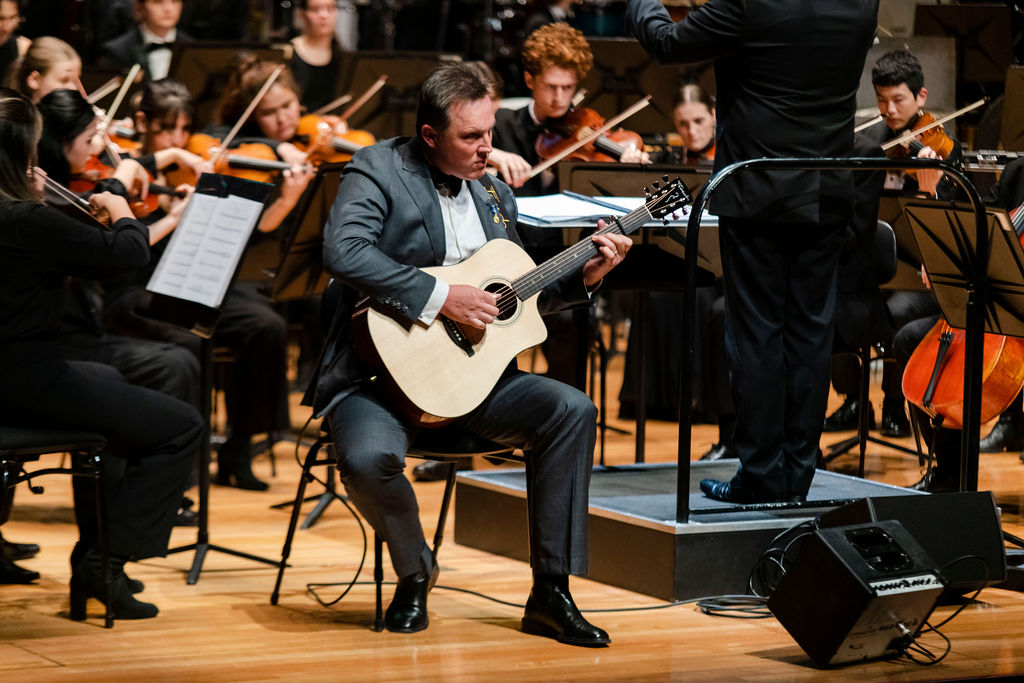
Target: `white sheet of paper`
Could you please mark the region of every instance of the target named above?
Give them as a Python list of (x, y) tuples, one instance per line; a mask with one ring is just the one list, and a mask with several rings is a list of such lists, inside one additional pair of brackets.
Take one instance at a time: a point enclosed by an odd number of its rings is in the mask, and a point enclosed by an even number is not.
[(220, 197), (196, 193), (190, 200), (161, 260), (147, 286), (147, 290), (217, 308), (223, 299), (252, 231), (263, 208), (262, 203), (232, 195)]

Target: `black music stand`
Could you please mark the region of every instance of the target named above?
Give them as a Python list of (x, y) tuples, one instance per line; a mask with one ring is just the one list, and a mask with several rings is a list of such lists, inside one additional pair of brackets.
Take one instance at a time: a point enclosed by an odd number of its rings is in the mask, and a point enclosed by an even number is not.
[(285, 301), (315, 297), (321, 295), (330, 279), (323, 266), (323, 231), (340, 184), (342, 171), (348, 162), (320, 165), (294, 211), (298, 218), (293, 224), (293, 228), (287, 238), (283, 254), (279, 263), (272, 273), (270, 298), (275, 301)]
[[(209, 241), (199, 246), (198, 241), (207, 237), (215, 229), (223, 232), (211, 236), (221, 244), (228, 244), (220, 237), (235, 233), (230, 239), (243, 247), (262, 210), (254, 208), (255, 213), (247, 223), (240, 219), (237, 223), (215, 222), (216, 216), (203, 215), (205, 207), (199, 207), (195, 199), (238, 197), (261, 207), (270, 189), (269, 185), (226, 176), (203, 174), (196, 185), (196, 191), (147, 288), (153, 292), (152, 303), (147, 315), (184, 327), (200, 337), (201, 413), (205, 421), (199, 456), (199, 492), (197, 540), (193, 543), (168, 550), (168, 554), (195, 550), (193, 563), (187, 574), (187, 583), (193, 586), (198, 580), (207, 552), (212, 550), (271, 565), (277, 565), (278, 561), (212, 544), (209, 539), (210, 435), (210, 418), (212, 410), (212, 338), (220, 313), (220, 303), (237, 276), (241, 252), (233, 256), (228, 255), (228, 247), (210, 246)], [(200, 296), (195, 295), (194, 280), (213, 281), (200, 268), (215, 269), (232, 273)], [(194, 264), (193, 270), (186, 273), (187, 268), (175, 259)]]
[(683, 67), (662, 65), (655, 61), (635, 38), (587, 38), (588, 42), (594, 57), (594, 67), (578, 86), (588, 92), (583, 104), (609, 116), (622, 111), (646, 95), (652, 96), (651, 104), (625, 121), (623, 125), (642, 134), (663, 133), (674, 130), (673, 112), (676, 94), (683, 83), (698, 82), (712, 95), (715, 91), (712, 62)]
[[(908, 200), (903, 203), (908, 222), (920, 249), (922, 260), (942, 315), (952, 327), (963, 329), (967, 327), (969, 295), (974, 288), (977, 249), (974, 210), (968, 205), (936, 200)], [(984, 332), (1024, 338), (1024, 251), (1006, 212), (1001, 209), (988, 209), (986, 213), (989, 250), (987, 262), (988, 296), (983, 312)], [(970, 490), (976, 489), (978, 460), (961, 450), (961, 482), (967, 482)]]
[(353, 60), (346, 91), (357, 97), (371, 86), (383, 75), (388, 75), (387, 83), (349, 119), (349, 127), (368, 130), (380, 139), (413, 134), (415, 130), (415, 117), (419, 99), (420, 86), (428, 74), (443, 63), (461, 61), (457, 54), (426, 52), (385, 52), (363, 51), (358, 53)]
[[(952, 327), (966, 328), (966, 309), (975, 249), (974, 214), (970, 206), (937, 200), (906, 199), (903, 203), (909, 226), (918, 244), (922, 260), (941, 312)], [(991, 247), (988, 260), (989, 298), (985, 311), (985, 332), (1024, 338), (1024, 252), (1008, 216), (1003, 209), (987, 208), (989, 242)]]
[[(316, 297), (322, 293), (330, 279), (323, 266), (323, 230), (342, 179), (341, 175), (346, 163), (322, 164), (294, 210), (298, 218), (288, 238), (284, 253), (271, 281), (271, 300), (284, 301)], [(304, 497), (303, 502), (318, 501), (301, 525), (302, 529), (311, 528), (336, 497), (346, 498), (336, 492), (335, 466), (331, 464), (328, 468), (324, 492)], [(295, 501), (289, 500), (270, 506), (276, 509), (291, 507)]]
[(976, 82), (1003, 82), (1006, 69), (1013, 63), (1010, 7), (1003, 4), (937, 5), (917, 4), (914, 33), (918, 36), (935, 35), (957, 38), (957, 76), (959, 81)]
[(234, 64), (240, 53), (252, 53), (264, 60), (276, 62), (285, 62), (288, 48), (265, 43), (203, 42), (174, 43), (168, 76), (184, 85), (192, 95), (197, 111), (197, 121), (211, 121), (229, 78)]

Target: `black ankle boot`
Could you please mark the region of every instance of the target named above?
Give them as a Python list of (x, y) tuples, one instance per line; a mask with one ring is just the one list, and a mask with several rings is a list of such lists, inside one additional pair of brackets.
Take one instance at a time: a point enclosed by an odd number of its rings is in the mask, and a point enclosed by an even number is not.
[[(93, 597), (106, 605), (106, 588), (104, 580), (101, 553), (95, 549), (90, 549), (73, 568), (70, 584), (70, 615), (72, 620), (81, 621), (86, 618), (86, 606), (88, 598)], [(158, 609), (155, 605), (139, 601), (134, 598), (123, 568), (126, 558), (111, 555), (110, 560), (110, 567), (112, 578), (110, 589), (110, 609), (115, 619), (140, 619), (156, 617)]]
[(591, 624), (583, 617), (574, 603), (568, 588), (568, 577), (564, 575), (535, 574), (533, 587), (526, 604), (524, 616), (521, 623), (522, 632), (550, 637), (567, 644), (591, 647), (607, 646), (611, 642), (608, 634), (603, 630)]
[(231, 486), (246, 490), (265, 491), (270, 485), (256, 478), (251, 469), (251, 451), (249, 438), (239, 438), (233, 437), (220, 446), (217, 457), (218, 467), (216, 483), (220, 485)]
[(385, 626), (389, 631), (401, 633), (414, 633), (426, 629), (429, 624), (427, 609), (427, 594), (436, 582), (439, 573), (439, 569), (435, 562), (429, 572), (422, 570), (414, 574), (402, 577), (398, 580), (394, 596), (385, 613)]

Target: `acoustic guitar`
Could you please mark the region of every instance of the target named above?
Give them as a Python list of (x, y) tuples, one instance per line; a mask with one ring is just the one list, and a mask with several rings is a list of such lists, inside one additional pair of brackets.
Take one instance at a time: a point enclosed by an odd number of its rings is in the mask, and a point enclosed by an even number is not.
[[(352, 314), (353, 346), (362, 359), (381, 372), (377, 379), (388, 392), (397, 407), (413, 423), (427, 427), (439, 427), (473, 410), (487, 397), (509, 363), (522, 351), (543, 342), (547, 332), (538, 310), (538, 295), (547, 285), (576, 270), (598, 252), (588, 237), (536, 267), (529, 255), (512, 241), (501, 239), (490, 240), (469, 258), (451, 266), (427, 267), (423, 271), (450, 284), (468, 284), (496, 294), (499, 316), (482, 330), (439, 316), (430, 326), (417, 323), (407, 328), (388, 314), (367, 304)], [(655, 182), (644, 205), (619, 218), (611, 218), (598, 234), (613, 233), (630, 234), (652, 220), (663, 219), (692, 200), (687, 189), (678, 178), (661, 187)]]

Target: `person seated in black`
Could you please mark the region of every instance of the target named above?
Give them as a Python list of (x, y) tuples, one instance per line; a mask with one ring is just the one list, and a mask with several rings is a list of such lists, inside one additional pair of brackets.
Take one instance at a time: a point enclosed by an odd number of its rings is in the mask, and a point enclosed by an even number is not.
[(165, 78), (169, 73), (173, 44), (180, 42), (190, 42), (192, 38), (177, 28), (182, 12), (183, 0), (136, 0), (135, 7), (140, 22), (124, 33), (101, 44), (99, 61), (101, 65), (117, 69), (126, 69), (135, 64), (141, 64), (145, 71), (145, 78), (153, 80)]
[(311, 112), (319, 109), (336, 99), (341, 94), (342, 72), (345, 56), (336, 36), (336, 26), (338, 14), (338, 7), (334, 0), (301, 0), (297, 3), (303, 31), (291, 41), (293, 52), (288, 64), (302, 94), (301, 103), (306, 110)]
[[(135, 220), (124, 197), (103, 190), (90, 196), (90, 205), (110, 222), (111, 230), (100, 230), (86, 219), (71, 218), (41, 203), (44, 173), (33, 169), (42, 128), (39, 113), (26, 97), (5, 89), (0, 94), (0, 252), (0, 371), (5, 379), (5, 390), (0, 397), (0, 407), (9, 423), (26, 426), (94, 431), (107, 437), (109, 454), (129, 461), (124, 476), (116, 485), (107, 519), (114, 580), (110, 606), (117, 618), (145, 618), (157, 615), (157, 606), (134, 599), (123, 571), (125, 560), (166, 555), (170, 533), (204, 425), (193, 407), (155, 391), (131, 385), (109, 366), (63, 360), (57, 338), (65, 276), (96, 277), (143, 266), (148, 259), (147, 228)], [(84, 619), (87, 597), (105, 597), (99, 548), (87, 547), (71, 569), (71, 618)], [(90, 136), (76, 136), (74, 147), (88, 146)]]
[[(842, 260), (839, 286), (842, 297), (837, 314), (837, 331), (846, 344), (855, 348), (865, 337), (865, 332), (875, 330), (868, 337), (886, 343), (892, 339), (891, 335), (911, 321), (938, 313), (931, 292), (892, 292), (886, 295), (884, 306), (870, 306), (865, 298), (874, 299), (878, 288), (859, 279), (857, 273), (870, 276), (870, 243), (863, 236), (872, 234), (878, 206), (877, 189), (866, 193), (862, 185), (856, 209), (861, 223), (856, 229), (862, 237), (858, 242), (866, 248), (846, 251)], [(876, 62), (871, 71), (878, 109), (886, 125), (865, 129), (862, 139), (880, 145), (901, 135), (915, 126), (927, 101), (923, 70), (918, 60), (909, 52), (902, 50), (884, 54)], [(856, 429), (859, 411), (857, 360), (848, 354), (834, 356), (832, 363), (832, 386), (844, 399), (843, 404), (824, 420), (823, 432)], [(886, 364), (883, 369), (883, 398), (881, 429), (883, 436), (902, 437), (910, 433), (898, 371), (894, 365)], [(920, 193), (945, 199), (955, 198), (955, 184), (937, 171), (919, 171), (912, 176), (899, 171), (890, 171), (885, 175), (884, 188), (908, 194)], [(955, 161), (962, 157), (961, 145), (955, 139), (948, 160)], [(937, 154), (926, 145), (917, 155), (923, 158), (934, 158)], [(881, 154), (880, 150), (868, 148), (861, 142), (862, 155)], [(854, 180), (862, 184), (867, 174), (858, 172)], [(875, 207), (874, 216), (865, 206)], [(868, 423), (874, 425), (873, 410)], [(873, 308), (873, 313), (866, 313), (866, 308)]]

